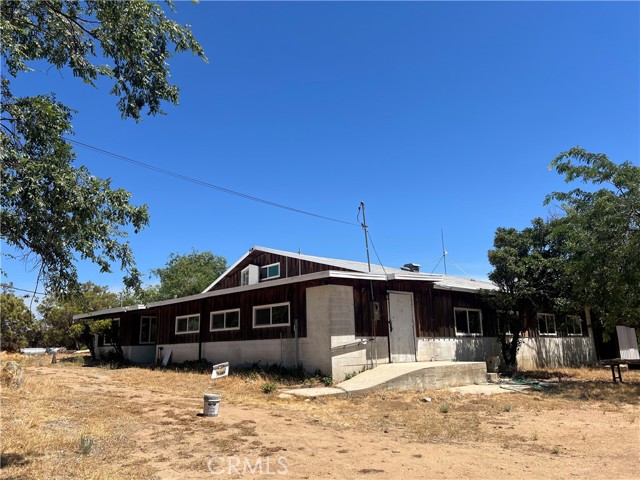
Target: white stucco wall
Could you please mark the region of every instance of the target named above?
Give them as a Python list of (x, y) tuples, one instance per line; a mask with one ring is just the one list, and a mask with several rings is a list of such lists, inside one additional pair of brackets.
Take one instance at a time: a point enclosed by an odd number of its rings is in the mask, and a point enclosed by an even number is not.
[(281, 364), (286, 367), (295, 367), (295, 339), (283, 338), (285, 339), (276, 339), (218, 342), (204, 342), (202, 348), (202, 356), (211, 362), (216, 363), (228, 362), (232, 365), (252, 364), (259, 361), (262, 365), (271, 364)]
[(592, 339), (588, 337), (537, 337), (533, 338), (524, 338), (521, 346), (518, 352), (518, 369), (553, 368), (568, 366), (577, 366), (595, 363), (597, 359)]
[(306, 313), (307, 323), (306, 327), (307, 333), (307, 337), (299, 339), (300, 360), (306, 370), (312, 371), (319, 370), (326, 374), (331, 374), (331, 363), (330, 348), (331, 344), (330, 335), (332, 285), (324, 285), (326, 286), (311, 287), (306, 289)]
[(418, 338), (417, 347), (417, 361), (485, 361), (487, 357), (491, 356), (500, 355), (500, 350), (499, 345), (495, 337), (486, 337), (426, 338)]
[(156, 356), (156, 349), (155, 345), (141, 345), (139, 346), (124, 346), (122, 347), (125, 358), (126, 358), (135, 363), (148, 364), (155, 363)]
[[(554, 368), (565, 366), (576, 366), (595, 363), (596, 357), (593, 342), (589, 337), (537, 337), (533, 338), (524, 338), (518, 353), (518, 365), (520, 369)], [(486, 361), (487, 357), (494, 356), (501, 356), (500, 347), (496, 337), (458, 337), (454, 338), (418, 338), (417, 361), (440, 361), (444, 360), (463, 361)]]

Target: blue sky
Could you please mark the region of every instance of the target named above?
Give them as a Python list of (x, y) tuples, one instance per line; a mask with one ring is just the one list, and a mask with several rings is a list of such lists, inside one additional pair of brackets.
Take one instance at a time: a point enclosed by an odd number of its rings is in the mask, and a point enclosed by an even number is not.
[[(535, 216), (548, 216), (550, 209), (541, 205), (546, 194), (568, 186), (547, 166), (556, 155), (576, 145), (608, 155), (611, 160), (640, 163), (640, 5), (636, 2), (437, 3), (433, 2), (382, 3), (304, 2), (262, 3), (178, 2), (176, 20), (190, 24), (210, 60), (208, 65), (185, 53), (171, 59), (172, 79), (182, 88), (179, 107), (166, 106), (167, 116), (145, 118), (140, 124), (120, 119), (106, 81), (96, 90), (63, 72), (36, 65), (37, 72), (23, 75), (13, 82), (16, 93), (27, 94), (55, 91), (59, 99), (78, 111), (74, 120), (76, 140), (165, 169), (288, 206), (355, 223), (359, 201), (365, 201), (370, 232), (381, 261), (391, 267), (414, 261), (430, 273), (441, 254), (441, 228), (445, 238), (450, 273), (483, 278), (492, 270), (486, 258), (497, 226), (524, 228)], [(133, 193), (133, 203), (150, 205), (150, 227), (130, 239), (141, 272), (164, 265), (170, 253), (210, 250), (232, 263), (254, 245), (332, 257), (366, 261), (362, 229), (281, 210), (172, 178), (79, 147), (77, 163)], [(35, 274), (28, 265), (4, 259), (3, 268), (17, 287), (34, 288)], [(122, 274), (101, 275), (92, 264), (79, 263), (80, 279), (118, 288)]]

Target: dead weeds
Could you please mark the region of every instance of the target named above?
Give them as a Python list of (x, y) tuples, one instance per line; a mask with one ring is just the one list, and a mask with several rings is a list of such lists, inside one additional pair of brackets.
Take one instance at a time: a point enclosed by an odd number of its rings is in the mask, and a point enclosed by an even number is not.
[[(269, 410), (274, 420), (286, 424), (294, 418), (314, 428), (366, 432), (411, 444), (488, 444), (520, 452), (557, 456), (568, 455), (565, 445), (580, 438), (585, 445), (595, 441), (590, 434), (596, 422), (611, 423), (609, 419), (599, 419), (603, 415), (613, 415), (614, 421), (635, 429), (640, 401), (640, 371), (623, 372), (624, 384), (612, 384), (609, 369), (567, 369), (526, 373), (522, 378), (545, 380), (554, 385), (537, 390), (488, 396), (464, 395), (446, 390), (429, 391), (377, 392), (347, 397), (320, 397), (307, 401), (295, 398), (284, 399), (262, 393), (262, 384), (274, 378), (251, 374), (235, 375), (212, 381), (207, 374), (132, 367), (124, 370), (103, 370), (63, 361), (53, 365), (41, 360), (28, 359), (25, 363), (25, 383), (21, 389), (2, 389), (2, 475), (11, 478), (152, 478), (167, 464), (180, 471), (204, 471), (202, 451), (235, 456), (243, 448), (260, 452), (264, 456), (275, 454), (285, 448), (277, 443), (265, 444), (258, 435), (259, 424), (249, 416), (257, 409)], [(247, 411), (247, 419), (235, 422), (195, 420), (194, 405), (201, 405), (202, 394), (214, 391), (222, 395), (221, 416), (227, 404)], [(548, 426), (566, 422), (569, 412), (581, 412), (563, 435)], [(352, 449), (337, 447), (340, 454), (347, 456)], [(75, 375), (55, 375), (72, 368)], [(139, 452), (141, 441), (150, 452)], [(373, 469), (360, 474), (383, 472)], [(446, 414), (440, 407), (447, 404)], [(427, 395), (431, 402), (421, 401)]]

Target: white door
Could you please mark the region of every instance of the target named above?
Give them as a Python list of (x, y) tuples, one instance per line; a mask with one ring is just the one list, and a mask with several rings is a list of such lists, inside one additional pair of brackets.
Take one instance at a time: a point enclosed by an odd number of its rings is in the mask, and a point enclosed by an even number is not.
[(413, 293), (389, 292), (388, 302), (389, 308), (389, 334), (390, 360), (392, 363), (401, 362), (416, 362), (415, 334), (415, 328), (413, 302)]

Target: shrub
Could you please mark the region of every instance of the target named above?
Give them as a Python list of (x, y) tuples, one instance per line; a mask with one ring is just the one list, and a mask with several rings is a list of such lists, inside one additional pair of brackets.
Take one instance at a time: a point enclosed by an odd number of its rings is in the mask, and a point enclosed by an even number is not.
[(277, 386), (277, 384), (273, 382), (267, 382), (262, 385), (261, 389), (264, 394), (268, 394), (271, 393), (276, 390)]

